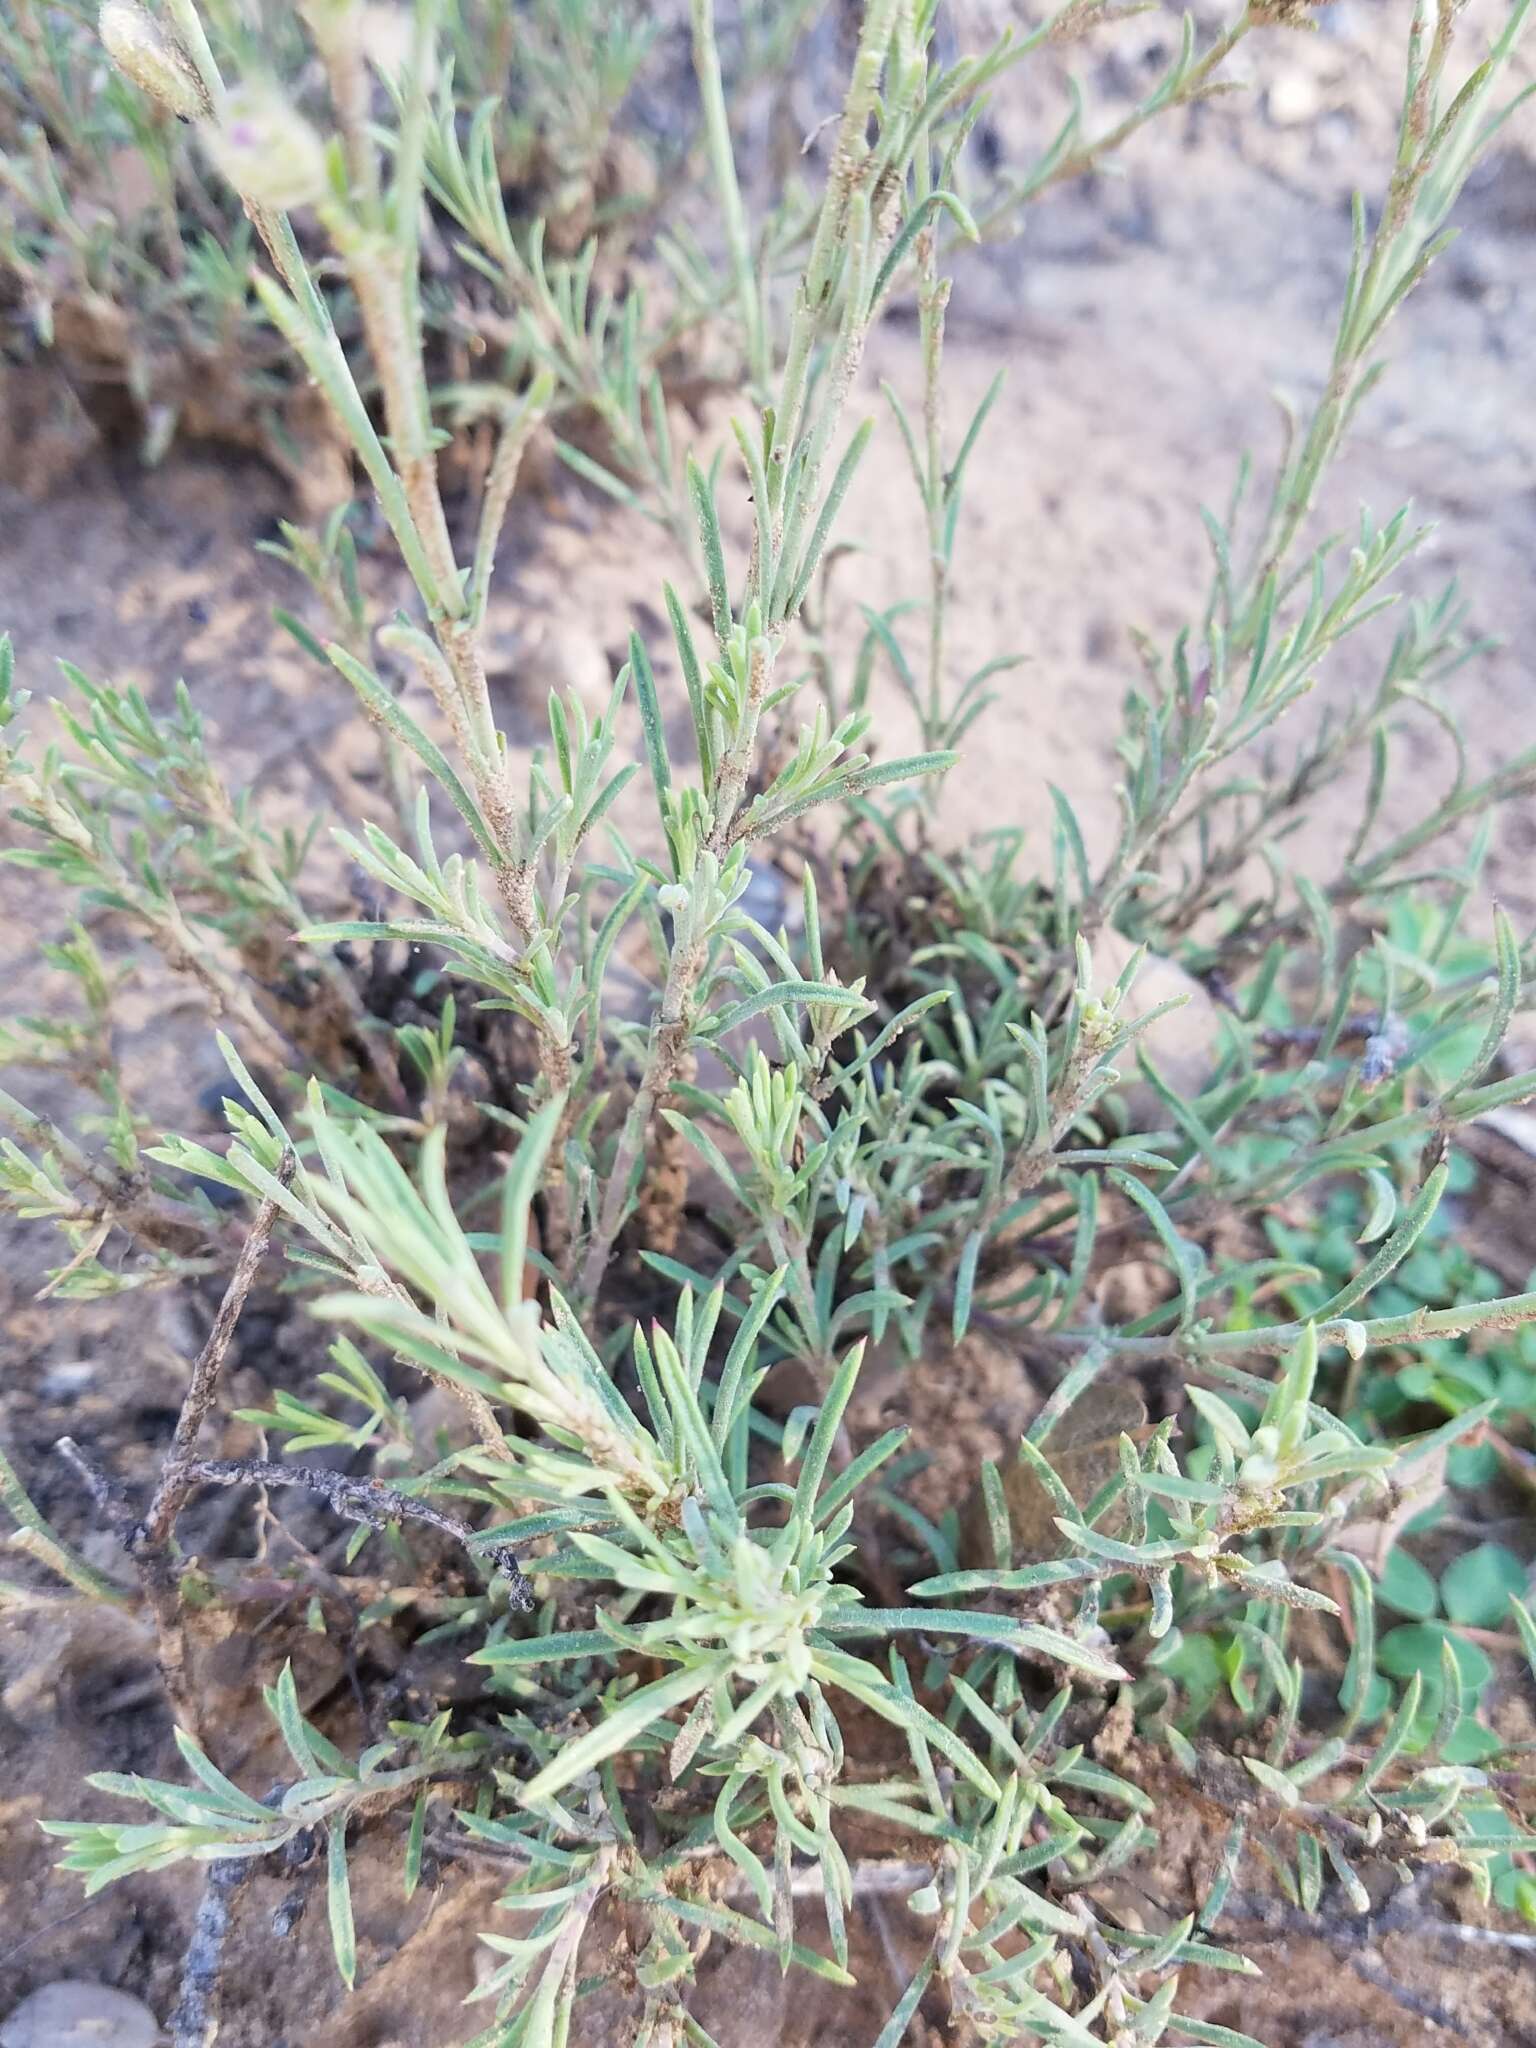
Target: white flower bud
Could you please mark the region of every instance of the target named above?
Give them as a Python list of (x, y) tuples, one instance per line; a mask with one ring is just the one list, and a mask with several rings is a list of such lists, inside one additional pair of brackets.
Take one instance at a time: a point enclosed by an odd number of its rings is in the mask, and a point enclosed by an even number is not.
[(1258, 1492), (1272, 1490), (1279, 1478), (1279, 1464), (1275, 1458), (1254, 1453), (1245, 1458), (1240, 1465), (1237, 1477), (1239, 1486), (1244, 1490)]
[(116, 69), (158, 103), (182, 119), (190, 121), (205, 118), (212, 110), (208, 95), (193, 64), (181, 45), (135, 0), (106, 0), (98, 16), (98, 35)]
[[(403, 84), (409, 76), (416, 47), (416, 39), (410, 9), (384, 0), (366, 0), (360, 11), (360, 42), (362, 50), (378, 75), (388, 83)], [(425, 75), (419, 83), (430, 91), (435, 77), (434, 50), (429, 42), (424, 51)]]
[(276, 212), (318, 202), (328, 190), (325, 148), (313, 127), (280, 95), (268, 88), (243, 87), (230, 94), (218, 126), (207, 132), (207, 148), (217, 168), (242, 197)]
[(1280, 1471), (1281, 1433), (1272, 1425), (1263, 1425), (1253, 1433), (1250, 1450), (1239, 1465), (1238, 1482), (1240, 1487), (1249, 1491), (1270, 1490), (1278, 1480)]

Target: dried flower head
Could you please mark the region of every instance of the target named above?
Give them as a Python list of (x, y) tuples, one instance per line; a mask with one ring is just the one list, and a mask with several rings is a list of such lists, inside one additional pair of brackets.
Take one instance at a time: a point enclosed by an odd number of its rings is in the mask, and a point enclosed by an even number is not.
[(359, 10), (361, 48), (379, 77), (391, 84), (408, 77), (417, 58), (424, 64), (422, 83), (428, 90), (435, 82), (436, 68), (432, 46), (419, 47), (410, 10), (386, 0), (364, 0)]
[(207, 147), (215, 165), (242, 197), (277, 211), (318, 202), (327, 190), (325, 150), (318, 134), (281, 94), (266, 86), (240, 87), (228, 97), (221, 122), (207, 132)]
[(99, 37), (115, 67), (150, 97), (183, 120), (200, 120), (213, 112), (208, 93), (185, 50), (146, 9), (131, 0), (106, 0), (98, 16)]
[(1315, 29), (1315, 13), (1321, 6), (1330, 4), (1330, 0), (1256, 0), (1251, 12), (1255, 20), (1263, 25), (1302, 29)]

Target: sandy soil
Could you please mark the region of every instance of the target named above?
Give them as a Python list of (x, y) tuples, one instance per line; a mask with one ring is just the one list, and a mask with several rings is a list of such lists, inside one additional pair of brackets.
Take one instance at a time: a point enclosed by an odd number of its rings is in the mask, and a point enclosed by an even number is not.
[[(954, 436), (1001, 362), (1009, 380), (973, 463), (950, 642), (957, 674), (1005, 652), (1026, 657), (945, 797), (950, 828), (1022, 824), (1045, 854), (1048, 780), (1061, 784), (1100, 843), (1113, 825), (1113, 715), (1133, 671), (1127, 629), (1141, 626), (1163, 641), (1200, 611), (1208, 559), (1196, 507), (1224, 499), (1243, 446), (1262, 464), (1276, 444), (1273, 388), (1305, 394), (1320, 376), (1348, 249), (1347, 189), (1385, 166), (1396, 87), (1383, 54), (1401, 34), (1402, 0), (1339, 0), (1314, 38), (1268, 34), (1254, 50), (1255, 95), (1210, 106), (1141, 137), (1120, 177), (1050, 195), (1016, 242), (961, 259), (950, 317), (950, 426)], [(45, 693), (53, 655), (161, 696), (184, 674), (235, 782), (256, 781), (280, 812), (326, 803), (362, 815), (383, 805), (370, 742), (344, 695), (271, 626), (271, 606), (296, 603), (292, 579), (251, 547), (291, 505), (287, 484), (256, 464), (206, 449), (181, 452), (152, 472), (97, 451), (41, 495), (15, 434), (0, 489), (0, 621), (14, 632), (26, 683)], [(1425, 592), (1459, 574), (1479, 625), (1505, 643), (1456, 679), (1471, 764), (1483, 770), (1532, 737), (1536, 500), (1536, 125), (1529, 113), (1461, 207), (1467, 232), (1394, 330), (1392, 374), (1365, 411), (1327, 505), (1341, 525), (1362, 501), (1382, 516), (1409, 497), (1438, 530), (1415, 572)], [(1, 1621), (0, 2013), (29, 1988), (66, 1974), (124, 1985), (168, 2013), (198, 1887), (177, 1872), (82, 1901), (32, 1826), (43, 1813), (80, 1812), (87, 1769), (167, 1768), (166, 1726), (134, 1638), (52, 1641), (28, 1617)], [(492, 1882), (428, 1886), (403, 1918), (389, 1863), (368, 1864), (358, 1908), (368, 1986), (340, 2019), (318, 1900), (278, 1951), (269, 1920), (295, 1879), (261, 1876), (247, 1895), (232, 1967), (228, 2048), (334, 2043), (350, 2048), (434, 2048), (469, 2031), (457, 2009), (475, 1967), (467, 1930), (491, 1924)], [(518, 745), (536, 740), (552, 682), (604, 697), (630, 621), (655, 634), (666, 549), (653, 530), (548, 471), (533, 476), (504, 548), (493, 620), (499, 710)], [(1434, 2040), (1535, 2041), (1514, 1952), (1466, 1945), (1452, 1957), (1406, 1932), (1301, 1939), (1290, 1930), (1264, 1988), (1202, 1990), (1189, 2007), (1283, 2048), (1356, 2048)], [(24, 1231), (6, 1245), (0, 1283), (8, 1344), (5, 1443), (25, 1461), (84, 1418), (139, 1455), (122, 1476), (145, 1479), (174, 1408), (178, 1364), (196, 1345), (185, 1307), (140, 1305), (130, 1345), (117, 1311), (31, 1307), (42, 1247)], [(851, 497), (846, 526), (868, 549), (843, 570), (840, 595), (883, 606), (923, 589), (919, 512), (894, 434), (880, 434)], [(125, 1023), (131, 1051), (174, 1117), (221, 1071), (202, 1024), (167, 1015), (165, 986), (146, 973)], [(0, 879), (0, 962), (34, 1009), (48, 1000), (36, 946), (63, 928), (65, 904), (14, 873)], [(819, 2011), (787, 2016), (777, 1984), (713, 1991), (721, 2040), (832, 2038)], [(1169, 54), (1173, 18), (1162, 11), (1119, 31), (1115, 57), (1090, 66), (1091, 102), (1112, 109)], [(1501, 821), (1491, 879), (1511, 906), (1536, 910), (1536, 820), (1527, 809)], [(871, 410), (881, 376), (910, 398), (918, 376), (910, 321), (897, 312), (876, 339), (864, 383)], [(1354, 797), (1333, 795), (1306, 852), (1320, 863), (1351, 827)], [(879, 1999), (892, 1956), (888, 1928), (862, 1931)], [(1427, 732), (1410, 742), (1414, 774), (1444, 774), (1444, 748)], [(1325, 678), (1323, 689), (1348, 693), (1370, 669), (1362, 646)], [(398, 583), (384, 551), (365, 559), (369, 589), (386, 603)], [(45, 1503), (83, 1532), (81, 1508), (51, 1479)], [(1024, 95), (995, 111), (1003, 137), (1037, 110)], [(339, 897), (344, 878), (331, 863), (317, 886)]]

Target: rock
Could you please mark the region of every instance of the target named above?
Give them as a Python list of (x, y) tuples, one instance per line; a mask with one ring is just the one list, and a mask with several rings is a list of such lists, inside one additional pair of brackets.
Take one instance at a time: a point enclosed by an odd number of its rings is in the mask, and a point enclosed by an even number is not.
[(1266, 98), (1266, 110), (1272, 124), (1281, 127), (1301, 125), (1314, 119), (1320, 108), (1320, 95), (1316, 82), (1302, 70), (1291, 70), (1281, 74), (1269, 88)]
[[(1205, 988), (1169, 958), (1148, 951), (1125, 998), (1122, 1014), (1129, 1019), (1139, 1018), (1172, 999), (1181, 1005), (1158, 1019), (1138, 1041), (1165, 1081), (1185, 1098), (1195, 1097), (1208, 1084), (1222, 1047), (1217, 1006)], [(1136, 949), (1133, 942), (1115, 930), (1103, 930), (1092, 943), (1093, 987), (1101, 996), (1113, 987)], [(1156, 1098), (1139, 1084), (1134, 1046), (1115, 1059), (1128, 1095), (1134, 1095), (1137, 1108), (1152, 1111)]]
[[(1511, 1108), (1491, 1110), (1476, 1120), (1483, 1126), (1495, 1132), (1530, 1158), (1536, 1159), (1536, 1116), (1525, 1110)], [(1529, 1066), (1533, 1062), (1521, 1060), (1520, 1067)]]
[(772, 2042), (782, 2038), (788, 2013), (789, 1988), (774, 1956), (744, 1946), (717, 1952), (700, 1974), (698, 1987), (688, 2002), (693, 2018), (713, 2039)]
[(153, 2048), (162, 2036), (154, 2016), (140, 2000), (113, 1988), (85, 1981), (61, 1981), (41, 1988), (23, 2000), (0, 2027), (0, 2048)]
[(78, 1398), (88, 1387), (96, 1372), (96, 1363), (90, 1360), (72, 1360), (52, 1365), (41, 1380), (40, 1389), (43, 1398), (51, 1401), (70, 1402)]

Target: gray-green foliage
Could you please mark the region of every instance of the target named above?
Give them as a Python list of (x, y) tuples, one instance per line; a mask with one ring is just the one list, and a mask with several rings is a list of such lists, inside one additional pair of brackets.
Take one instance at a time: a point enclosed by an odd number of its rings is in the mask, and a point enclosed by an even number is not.
[[(207, 60), (213, 55), (193, 9), (175, 4), (154, 12), (127, 0), (103, 9), (99, 35), (91, 11), (55, 0), (17, 0), (0, 21), (0, 272), (22, 313), (16, 340), (127, 393), (151, 460), (181, 431), (250, 441), (302, 475), (319, 422), (298, 398), (297, 365), (271, 331), (254, 294), (252, 261), (264, 229), (232, 188), (208, 177), (198, 128), (218, 93)], [(639, 149), (627, 190), (615, 122), (655, 39), (640, 10), (571, 0), (449, 0), (438, 27), (438, 113), (445, 123), (496, 107), (495, 149), (503, 181), (540, 199), (558, 253), (538, 277), (563, 302), (574, 252), (587, 264), (599, 238), (623, 247), (634, 219), (652, 209), (656, 172)], [(404, 18), (378, 8), (339, 38), (343, 9), (286, 7), (259, 19), (223, 4), (208, 10), (212, 42), (251, 79), (280, 79), (312, 103), (322, 74), (354, 117), (399, 64)], [(479, 312), (467, 276), (440, 281), (423, 311), (437, 365), (448, 330)], [(488, 407), (522, 372), (527, 341), (493, 320), (483, 337)], [(609, 413), (613, 365), (572, 361), (564, 399)], [(695, 273), (685, 267), (676, 310), (641, 339), (646, 353), (699, 317)], [(339, 292), (331, 303), (348, 336), (355, 332), (355, 312)], [(643, 318), (638, 298), (622, 310), (626, 326)], [(137, 157), (140, 176), (123, 177), (126, 152)]]
[[(512, 1868), (486, 2048), (579, 2038), (587, 1930), (615, 1909), (645, 1930), (633, 1995), (636, 2042), (704, 2041), (687, 1993), (706, 1934), (846, 1983), (851, 1912), (865, 1893), (906, 1896), (913, 1972), (878, 2043), (893, 2048), (932, 1987), (988, 2041), (1246, 2041), (1178, 2010), (1181, 1969), (1253, 1969), (1218, 1939), (1222, 1904), (1253, 1848), (1304, 1909), (1331, 1887), (1362, 1909), (1373, 1872), (1454, 1863), (1486, 1896), (1528, 1844), (1529, 1760), (1480, 1715), (1473, 1645), (1445, 1624), (1431, 1666), (1379, 1643), (1370, 1539), (1492, 1401), (1415, 1434), (1352, 1402), (1353, 1370), (1383, 1350), (1536, 1321), (1536, 1295), (1407, 1306), (1391, 1297), (1443, 1194), (1456, 1129), (1536, 1093), (1500, 1050), (1528, 983), (1532, 940), (1497, 913), (1492, 955), (1456, 940), (1499, 803), (1536, 785), (1536, 757), (1454, 786), (1395, 838), (1376, 828), (1400, 712), (1449, 719), (1437, 688), (1474, 654), (1458, 596), (1408, 603), (1402, 578), (1421, 537), (1406, 509), (1344, 544), (1311, 532), (1316, 485), (1381, 367), (1382, 328), (1433, 258), (1453, 199), (1513, 103), (1501, 81), (1531, 0), (1453, 94), (1450, 4), (1413, 25), (1400, 149), (1383, 205), (1362, 205), (1331, 366), (1265, 497), (1242, 471), (1198, 625), (1146, 659), (1125, 712), (1121, 830), (1097, 861), (1059, 795), (1040, 873), (1016, 830), (945, 848), (931, 806), (1006, 663), (954, 682), (943, 629), (964, 544), (964, 473), (992, 395), (953, 447), (943, 430), (943, 319), (954, 247), (1209, 86), (1238, 40), (1304, 9), (1254, 0), (1105, 137), (1070, 119), (1026, 177), (993, 189), (965, 161), (974, 116), (1014, 65), (1116, 12), (1083, 3), (975, 58), (941, 59), (931, 7), (868, 0), (818, 207), (755, 230), (737, 177), (712, 6), (694, 0), (691, 36), (725, 249), (671, 248), (689, 320), (710, 311), (742, 362), (751, 404), (714, 460), (675, 448), (647, 315), (508, 217), (499, 117), (454, 100), (442, 58), (482, 48), (467, 14), (419, 0), (379, 124), (353, 100), (355, 16), (330, 2), (305, 9), (334, 89), (334, 136), (249, 73), (238, 37), (210, 46), (189, 3), (166, 10), (212, 166), (240, 192), (270, 259), (251, 287), (264, 319), (326, 395), (400, 548), (415, 605), (374, 631), (344, 528), (286, 530), (280, 552), (326, 602), (334, 637), (290, 621), (380, 725), (396, 812), (340, 834), (385, 909), (321, 922), (306, 897), (304, 847), (224, 791), (187, 697), (161, 718), (138, 696), (70, 674), (63, 747), (26, 746), (9, 650), (0, 669), (1, 768), (23, 858), (190, 972), (229, 1031), (228, 1147), (147, 1130), (111, 1058), (111, 983), (84, 927), (53, 959), (80, 989), (78, 1018), (9, 1024), (6, 1061), (70, 1071), (103, 1105), (77, 1137), (0, 1094), (8, 1205), (65, 1231), (58, 1290), (93, 1293), (227, 1264), (239, 1234), (209, 1195), (270, 1206), (309, 1311), (337, 1332), (329, 1370), (244, 1416), (301, 1451), (361, 1453), (413, 1500), (451, 1502), (470, 1554), (445, 1623), (486, 1683), (484, 1704), (348, 1759), (303, 1718), (286, 1674), (267, 1695), (299, 1779), (259, 1804), (182, 1741), (200, 1789), (109, 1777), (161, 1820), (58, 1825), (92, 1884), (178, 1859), (257, 1855), (323, 1823), (337, 1962), (353, 1978), (347, 1827), (408, 1792), (405, 1890), (418, 1882), (426, 1817)], [(548, 747), (522, 775), (497, 728), (485, 671), (484, 608), (521, 452), (553, 404), (581, 399), (604, 425), (613, 463), (568, 458), (683, 542), (693, 584), (661, 592), (669, 645), (634, 634), (604, 713), (552, 693)], [(1008, 1333), (1057, 1383), (1019, 1458), (1049, 1501), (1052, 1538), (1021, 1551), (1002, 1474), (978, 1471), (986, 1554), (966, 1553), (960, 1501), (931, 1521), (904, 1494), (919, 1446), (854, 1436), (850, 1405), (869, 1348), (896, 1364), (944, 1352), (978, 1323)], [(831, 650), (841, 505), (874, 424), (850, 417), (866, 337), (896, 291), (916, 292), (926, 394), (919, 423), (894, 401), (929, 546), (926, 596), (866, 625), (849, 675)], [(426, 366), (419, 239), (429, 205), (516, 328), (505, 389), (433, 391)], [(1180, 1772), (1228, 1826), (1203, 1905), (1154, 1935), (1116, 1925), (1095, 1887), (1148, 1851)], [(1051, 1462), (1051, 1428), (1094, 1385), (1171, 1363), (1184, 1389), (1082, 1499)], [(1204, 1084), (1192, 1096), (1159, 1070), (1161, 1007), (1136, 1008), (1139, 961), (1101, 977), (1094, 948), (1112, 931), (1181, 963), (1220, 995)], [(1285, 773), (1255, 774), (1248, 751), (1387, 605), (1399, 607), (1377, 688), (1322, 723)], [(1233, 1256), (1214, 1237), (1323, 1181), (1365, 1190), (1359, 1254), (1323, 1279), (1301, 1238)], [(490, 409), (500, 432), (471, 546), (455, 543), (439, 468), (442, 420)], [(404, 943), (433, 960), (434, 1020), (392, 1028), (368, 1008), (345, 949)], [(1326, 889), (1287, 865), (1282, 844), (1326, 781), (1360, 775), (1360, 829)], [(802, 917), (770, 928), (749, 906), (772, 841), (803, 854)], [(89, 1594), (123, 1597), (74, 1559), (0, 1465), (25, 1549)], [(419, 1374), (458, 1402), (464, 1426), (426, 1461), (399, 1403)], [(1163, 1274), (1152, 1305), (1117, 1323), (1093, 1304), (1127, 1244)], [(914, 703), (923, 752), (887, 758), (871, 684), (882, 662)], [(517, 1061), (464, 1100), (481, 1021), (515, 1018)], [(674, 1242), (690, 1162), (729, 1222)], [(342, 337), (303, 250), (323, 238), (357, 325)], [(777, 1420), (759, 1394), (788, 1361), (811, 1398)], [(1482, 1561), (1446, 1613), (1500, 1621)], [(661, 661), (681, 675), (691, 745), (670, 742)], [(603, 99), (631, 52), (606, 42), (583, 85)], [(747, 559), (732, 561), (720, 508), (751, 506)], [(1111, 1696), (1140, 1739), (1099, 1761)], [(277, 940), (304, 1002), (255, 975)], [(643, 760), (622, 759), (621, 720), (634, 702)], [(643, 1007), (618, 992), (638, 961), (650, 967)], [(579, 9), (544, 11), (583, 52)]]

